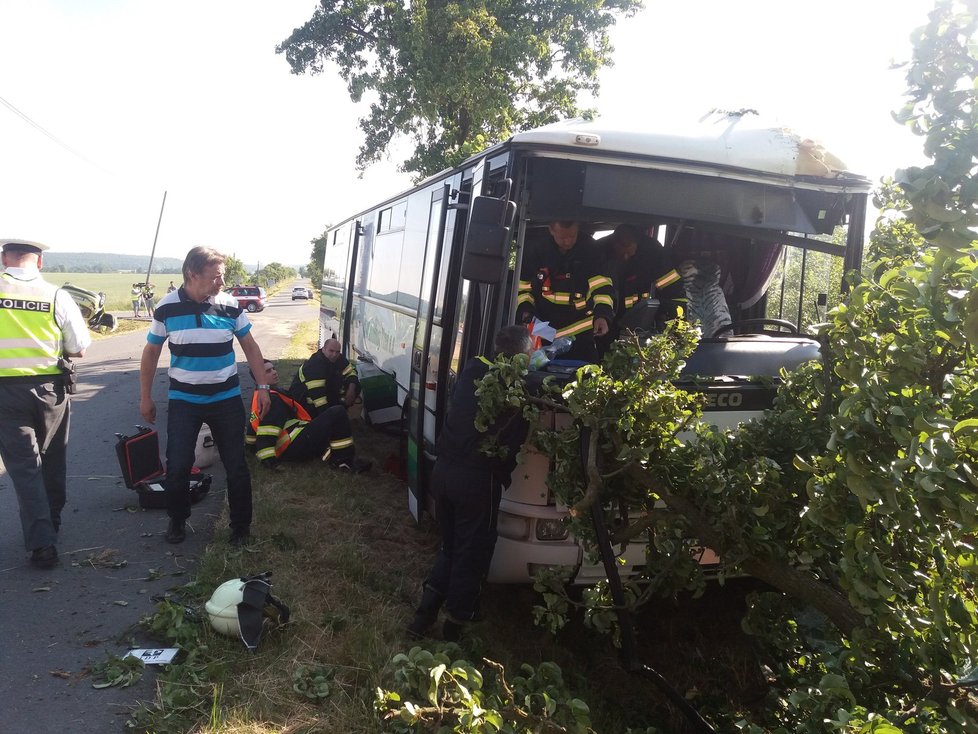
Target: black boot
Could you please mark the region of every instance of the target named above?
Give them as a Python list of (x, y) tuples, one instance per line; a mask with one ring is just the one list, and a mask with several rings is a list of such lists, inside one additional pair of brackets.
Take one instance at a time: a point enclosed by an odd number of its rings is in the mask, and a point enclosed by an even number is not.
[(415, 639), (423, 638), (425, 634), (436, 621), (441, 607), (445, 599), (444, 595), (430, 587), (425, 586), (421, 600), (413, 619), (406, 629), (409, 636)]
[(462, 636), (464, 629), (464, 625), (450, 618), (444, 620), (442, 630), (442, 639), (447, 642), (459, 642)]

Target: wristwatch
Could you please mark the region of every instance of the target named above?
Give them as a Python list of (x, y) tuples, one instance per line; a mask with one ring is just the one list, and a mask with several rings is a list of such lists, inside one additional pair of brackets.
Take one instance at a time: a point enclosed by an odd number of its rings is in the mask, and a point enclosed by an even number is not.
[(255, 386), (256, 391), (257, 390), (263, 390), (267, 391), (270, 390), (270, 385), (266, 384), (259, 384)]

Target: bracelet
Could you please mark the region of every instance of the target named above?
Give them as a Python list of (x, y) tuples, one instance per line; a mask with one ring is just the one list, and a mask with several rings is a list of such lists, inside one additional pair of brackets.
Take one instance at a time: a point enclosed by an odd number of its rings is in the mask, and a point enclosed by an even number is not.
[(255, 386), (256, 391), (257, 390), (263, 390), (267, 391), (270, 390), (270, 385), (266, 384), (259, 384)]

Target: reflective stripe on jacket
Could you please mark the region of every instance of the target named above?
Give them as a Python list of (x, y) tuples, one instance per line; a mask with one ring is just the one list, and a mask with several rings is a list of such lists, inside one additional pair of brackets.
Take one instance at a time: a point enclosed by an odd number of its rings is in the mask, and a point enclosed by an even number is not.
[[(253, 396), (249, 422), (252, 434), (245, 439), (248, 444), (257, 443), (260, 436), (274, 438), (274, 444), (260, 446), (256, 452), (256, 456), (260, 461), (280, 457), (312, 418), (303, 406), (289, 396), (276, 390), (269, 390), (271, 406), (262, 423), (258, 416), (257, 390)], [(281, 401), (285, 410), (276, 409), (276, 400)], [(292, 417), (285, 417), (286, 410)]]
[(38, 286), (17, 281), (4, 274), (0, 278), (0, 377), (26, 377), (61, 374), (58, 361), (63, 354), (62, 343), (62, 333), (55, 319), (54, 302), (57, 290), (42, 281)]
[(589, 237), (581, 236), (570, 250), (562, 253), (548, 235), (546, 240), (528, 243), (522, 264), (517, 296), (517, 322), (524, 322), (533, 317), (549, 322), (557, 331), (557, 336), (568, 336), (590, 331), (593, 317), (601, 317), (611, 323), (615, 310), (614, 285), (596, 251), (594, 241)]

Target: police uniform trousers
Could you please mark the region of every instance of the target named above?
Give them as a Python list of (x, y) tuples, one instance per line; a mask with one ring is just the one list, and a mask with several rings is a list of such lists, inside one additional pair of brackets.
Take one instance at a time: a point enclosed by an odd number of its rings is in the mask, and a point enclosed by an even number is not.
[(442, 544), (425, 585), (445, 596), (445, 609), (453, 620), (460, 622), (472, 620), (478, 609), (482, 585), (487, 577), (497, 537), (497, 517), (503, 486), (491, 469), (465, 466), (446, 458), (439, 458), (433, 468), (432, 487), (436, 503), (435, 510), (442, 537)]
[(60, 523), (60, 514), (66, 502), (66, 458), (69, 427), (69, 398), (60, 379), (39, 383), (30, 383), (9, 378), (0, 378), (0, 456), (17, 495), (25, 547), (29, 551), (56, 544), (56, 534), (53, 517)]

